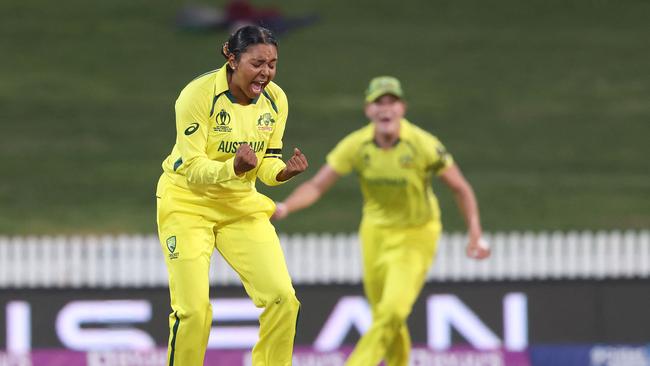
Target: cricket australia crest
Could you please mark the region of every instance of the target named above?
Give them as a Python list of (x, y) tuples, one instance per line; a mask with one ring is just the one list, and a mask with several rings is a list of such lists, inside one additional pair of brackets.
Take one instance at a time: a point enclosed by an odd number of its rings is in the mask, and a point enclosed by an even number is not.
[(166, 239), (166, 245), (170, 253), (168, 258), (173, 259), (178, 258), (179, 253), (175, 253), (176, 247), (176, 236), (172, 236)]
[(257, 124), (258, 130), (263, 131), (272, 131), (274, 125), (276, 121), (275, 120), (270, 113), (263, 113), (258, 119)]

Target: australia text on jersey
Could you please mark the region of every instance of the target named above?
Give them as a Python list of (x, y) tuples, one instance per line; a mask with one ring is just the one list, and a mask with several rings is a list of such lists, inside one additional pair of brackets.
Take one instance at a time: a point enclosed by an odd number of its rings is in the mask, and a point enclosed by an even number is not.
[(229, 153), (235, 153), (240, 145), (245, 143), (249, 144), (250, 148), (256, 153), (263, 151), (265, 147), (265, 141), (221, 141), (218, 148), (218, 152)]

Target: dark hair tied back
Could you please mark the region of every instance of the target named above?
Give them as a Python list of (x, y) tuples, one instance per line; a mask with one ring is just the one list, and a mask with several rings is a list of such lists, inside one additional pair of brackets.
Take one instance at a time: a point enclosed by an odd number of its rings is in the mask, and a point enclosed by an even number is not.
[[(227, 60), (231, 54), (234, 55), (235, 59), (239, 60), (242, 53), (245, 53), (249, 46), (260, 44), (271, 44), (278, 47), (278, 43), (271, 31), (264, 27), (253, 25), (248, 25), (240, 28), (232, 34), (222, 48), (222, 54)], [(231, 71), (230, 66), (228, 66), (228, 70)]]

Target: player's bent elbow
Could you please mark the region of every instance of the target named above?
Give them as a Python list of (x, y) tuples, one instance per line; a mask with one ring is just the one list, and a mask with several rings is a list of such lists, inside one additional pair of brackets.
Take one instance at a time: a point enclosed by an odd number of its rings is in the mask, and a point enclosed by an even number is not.
[(259, 176), (257, 177), (267, 186), (272, 187), (284, 184), (287, 181), (280, 181), (276, 179), (271, 179)]

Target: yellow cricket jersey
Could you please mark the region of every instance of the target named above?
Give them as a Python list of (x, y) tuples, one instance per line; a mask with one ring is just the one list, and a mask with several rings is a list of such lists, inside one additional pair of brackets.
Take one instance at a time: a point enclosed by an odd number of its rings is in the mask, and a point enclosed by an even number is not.
[[(279, 86), (272, 82), (267, 85), (260, 96), (245, 106), (237, 104), (228, 87), (226, 65), (221, 68), (202, 75), (190, 82), (181, 92), (175, 104), (177, 138), (172, 151), (162, 164), (164, 172), (177, 185), (207, 198), (222, 198), (243, 196), (255, 191), (256, 177), (271, 186), (283, 183), (276, 180), (276, 175), (286, 167), (281, 158), (282, 139), (288, 114), (288, 102), (285, 94)], [(257, 167), (241, 176), (235, 174), (233, 165), (235, 153), (239, 145), (247, 142), (258, 158)]]
[(327, 162), (339, 175), (345, 175), (352, 171), (358, 174), (364, 199), (363, 214), (363, 222), (381, 226), (398, 227), (417, 226), (432, 220), (440, 220), (439, 206), (431, 185), (431, 178), (433, 174), (437, 175), (453, 164), (453, 158), (437, 138), (431, 134), (403, 119), (400, 123), (400, 135), (397, 144), (389, 149), (379, 148), (374, 141), (374, 127), (372, 123), (346, 136), (327, 156)]

